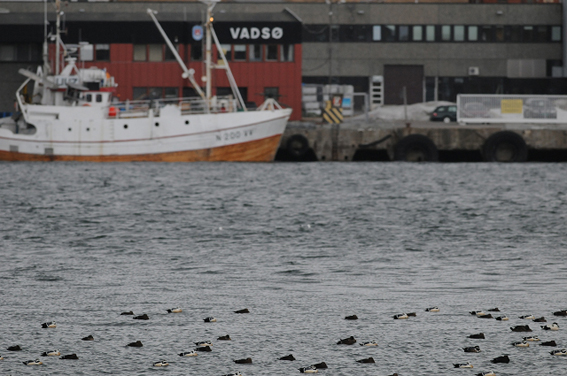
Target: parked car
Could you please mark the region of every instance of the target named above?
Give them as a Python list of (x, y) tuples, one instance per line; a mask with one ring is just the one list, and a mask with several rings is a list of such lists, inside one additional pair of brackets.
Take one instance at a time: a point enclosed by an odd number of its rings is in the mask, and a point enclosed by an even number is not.
[(444, 123), (457, 122), (457, 106), (453, 105), (447, 106), (439, 106), (435, 108), (431, 114), (430, 121), (443, 121)]
[(557, 119), (557, 112), (555, 107), (549, 99), (545, 98), (530, 98), (525, 100), (524, 107), (524, 118), (529, 118), (533, 119), (538, 118)]
[(463, 108), (461, 112), (462, 117), (467, 118), (489, 118), (490, 116), (488, 108), (483, 104), (479, 102), (470, 102), (465, 104), (464, 104)]

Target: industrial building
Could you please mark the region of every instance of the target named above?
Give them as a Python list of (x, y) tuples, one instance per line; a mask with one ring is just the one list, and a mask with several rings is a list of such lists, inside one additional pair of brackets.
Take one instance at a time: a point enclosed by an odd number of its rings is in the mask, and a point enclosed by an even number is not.
[[(565, 19), (561, 3), (509, 2), (389, 2), (377, 1), (355, 2), (342, 0), (321, 2), (291, 1), (222, 1), (215, 7), (215, 27), (243, 96), (249, 104), (262, 102), (265, 97), (274, 97), (294, 109), (293, 120), (301, 119), (301, 84), (352, 84), (356, 92), (369, 93), (377, 84), (381, 94), (374, 101), (384, 104), (401, 104), (404, 86), (408, 103), (438, 100), (454, 101), (458, 93), (517, 94), (567, 94), (565, 59)], [(105, 67), (119, 84), (117, 92), (121, 99), (188, 96), (194, 93), (146, 12), (147, 8), (155, 9), (162, 24), (188, 66), (195, 69), (199, 78), (202, 66), (202, 43), (198, 35), (198, 26), (202, 21), (202, 5), (194, 1), (71, 1), (64, 4), (64, 43), (77, 46), (79, 64)], [(48, 1), (1, 1), (0, 9), (0, 111), (10, 111), (14, 93), (23, 80), (17, 73), (19, 68), (32, 68), (41, 64), (44, 33), (44, 11), (47, 7), (47, 33), (54, 28), (54, 8)], [(225, 94), (229, 85), (220, 76), (213, 81), (216, 93)]]

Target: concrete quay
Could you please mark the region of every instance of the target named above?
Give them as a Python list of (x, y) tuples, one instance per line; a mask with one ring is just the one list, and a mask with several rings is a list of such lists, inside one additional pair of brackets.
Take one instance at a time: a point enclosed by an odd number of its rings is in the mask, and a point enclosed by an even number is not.
[(502, 124), (460, 125), (456, 123), (447, 124), (425, 121), (413, 121), (407, 124), (403, 121), (361, 120), (354, 119), (340, 124), (324, 124), (314, 121), (290, 122), (282, 138), (276, 159), (280, 161), (373, 161), (478, 162), (516, 162), (535, 161), (558, 162), (567, 161), (567, 124)]

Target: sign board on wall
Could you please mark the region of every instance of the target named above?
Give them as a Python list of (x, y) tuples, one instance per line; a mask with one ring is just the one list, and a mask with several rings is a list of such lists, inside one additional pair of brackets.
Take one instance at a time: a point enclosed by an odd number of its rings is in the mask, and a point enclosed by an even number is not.
[(216, 22), (214, 27), (220, 43), (227, 44), (296, 44), (301, 43), (301, 24), (288, 22)]

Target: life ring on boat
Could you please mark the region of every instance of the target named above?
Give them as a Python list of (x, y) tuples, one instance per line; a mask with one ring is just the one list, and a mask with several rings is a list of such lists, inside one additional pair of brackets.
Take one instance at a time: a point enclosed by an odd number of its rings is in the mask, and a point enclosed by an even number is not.
[(299, 134), (295, 134), (290, 137), (287, 141), (286, 145), (286, 149), (290, 155), (296, 158), (300, 158), (304, 156), (307, 152), (309, 148), (309, 142), (305, 136)]
[(118, 112), (116, 107), (112, 106), (109, 107), (108, 116), (111, 117), (116, 117), (117, 113)]
[(518, 134), (511, 131), (501, 131), (493, 134), (487, 138), (482, 147), (481, 154), (485, 162), (526, 162), (528, 150), (525, 140)]
[(431, 139), (426, 136), (419, 134), (411, 134), (401, 139), (394, 147), (394, 160), (398, 161), (419, 162), (433, 162), (438, 161), (438, 152), (437, 148)]

